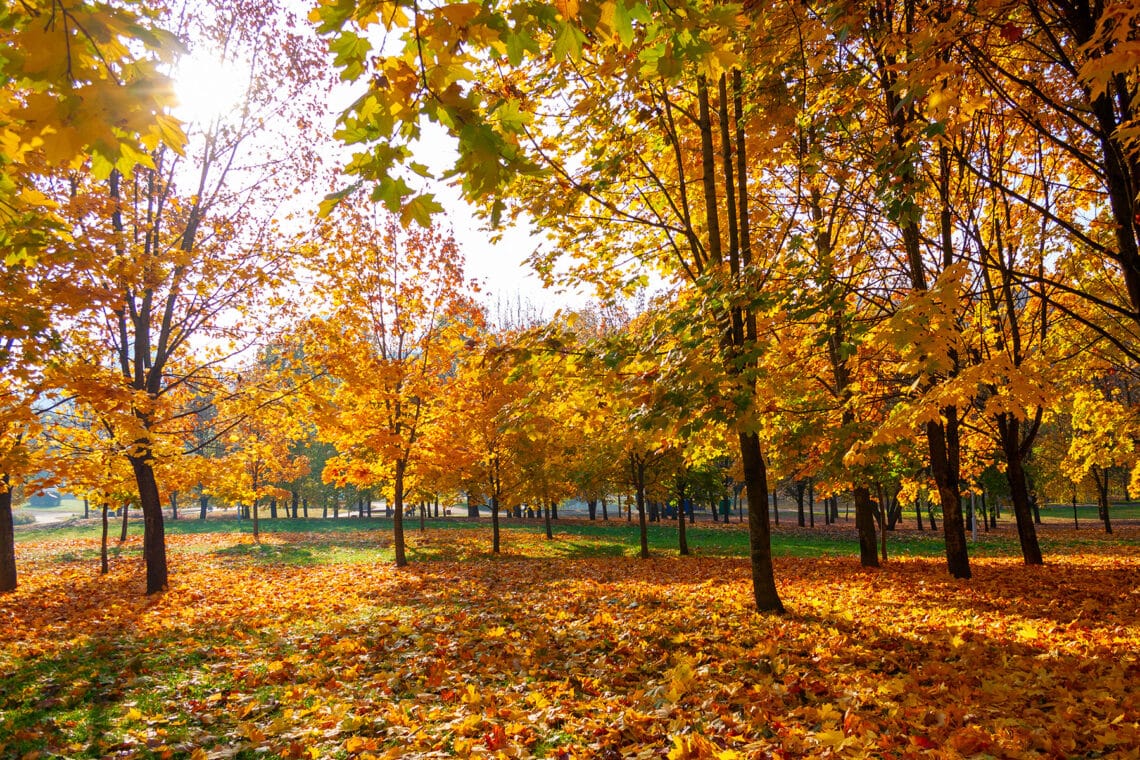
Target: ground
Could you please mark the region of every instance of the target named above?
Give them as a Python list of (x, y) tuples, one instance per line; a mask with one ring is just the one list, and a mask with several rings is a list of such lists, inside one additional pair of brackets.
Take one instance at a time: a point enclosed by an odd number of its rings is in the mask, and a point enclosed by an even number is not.
[(425, 534), (410, 532), (412, 565), (399, 571), (386, 562), (389, 533), (363, 524), (331, 528), (318, 522), (281, 524), (256, 544), (234, 523), (173, 527), (169, 540), (172, 586), (166, 593), (144, 598), (140, 539), (135, 535), (113, 557), (111, 574), (99, 576), (91, 528), (38, 530), (18, 542), (21, 589), (0, 599), (5, 636), (0, 652), (0, 757), (368, 758), (373, 757), (735, 758), (769, 757), (1133, 757), (1140, 740), (1140, 529), (1123, 525), (1111, 541), (1091, 532), (1050, 528), (1044, 537), (1048, 566), (1028, 569), (1017, 559), (1009, 530), (978, 540), (972, 581), (951, 580), (929, 534), (891, 537), (898, 557), (878, 571), (860, 570), (842, 526), (827, 537), (782, 526), (777, 539), (779, 590), (790, 612), (778, 618), (753, 612), (748, 567), (732, 529), (706, 527), (691, 534), (696, 557), (670, 557), (668, 525), (654, 533), (655, 557), (645, 562), (626, 555), (635, 545), (630, 527), (562, 523), (553, 543), (522, 525), (505, 532), (503, 556), (488, 557), (489, 526), (432, 524)]

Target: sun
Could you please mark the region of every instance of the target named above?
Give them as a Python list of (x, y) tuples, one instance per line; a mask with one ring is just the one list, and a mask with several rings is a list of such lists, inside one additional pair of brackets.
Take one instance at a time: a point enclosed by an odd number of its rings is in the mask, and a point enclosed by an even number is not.
[(223, 59), (207, 52), (196, 51), (180, 60), (173, 74), (174, 90), (178, 103), (172, 111), (180, 119), (189, 124), (206, 124), (225, 119), (241, 110), (248, 83), (248, 68), (235, 61)]

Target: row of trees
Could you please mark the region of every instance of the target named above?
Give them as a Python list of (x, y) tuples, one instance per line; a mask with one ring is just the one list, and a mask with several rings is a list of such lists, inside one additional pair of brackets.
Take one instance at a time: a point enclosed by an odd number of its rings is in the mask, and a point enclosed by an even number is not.
[[(469, 198), (483, 205), (491, 221), (528, 216), (556, 242), (537, 262), (545, 272), (569, 256), (573, 275), (614, 293), (630, 259), (661, 269), (679, 296), (678, 330), (692, 337), (672, 369), (715, 367), (750, 497), (754, 588), (759, 608), (779, 611), (768, 546), (766, 438), (774, 438), (789, 398), (808, 420), (818, 408), (837, 409), (825, 457), (843, 457), (856, 508), (863, 564), (876, 564), (871, 484), (890, 449), (905, 441), (927, 465), (942, 511), (949, 572), (970, 577), (960, 496), (974, 469), (964, 439), (985, 435), (1007, 476), (1025, 560), (1040, 563), (1024, 468), (1048, 412), (1075, 379), (1101, 378), (1100, 386), (1082, 384), (1088, 405), (1110, 415), (1123, 409), (1110, 372), (1134, 368), (1140, 289), (1136, 88), (1137, 9), (1129, 3), (1013, 2), (958, 3), (947, 0), (831, 0), (783, 5), (584, 0), (547, 4), (393, 4), (392, 13), (375, 15), (370, 4), (327, 4), (317, 13), (335, 48), (366, 37), (377, 27), (406, 41), (373, 56), (365, 44), (340, 62), (369, 88), (342, 118), (348, 139), (364, 147), (351, 169), (397, 195), (401, 147), (417, 137), (421, 119), (435, 120), (458, 139), (457, 173)], [(1103, 438), (1086, 450), (1085, 466), (1102, 471), (1132, 445), (1127, 413), (1107, 429), (1080, 417), (1073, 428), (1091, 424)]]
[[(490, 502), (496, 551), (499, 510), (520, 501), (549, 506), (572, 494), (597, 501), (631, 483), (640, 516), (655, 467), (683, 495), (687, 470), (726, 460), (747, 494), (756, 605), (781, 611), (771, 560), (768, 494), (778, 478), (814, 483), (820, 494), (851, 493), (864, 565), (878, 564), (877, 501), (938, 501), (951, 574), (970, 576), (961, 497), (994, 470), (1004, 473), (1026, 563), (1042, 562), (1032, 520), (1029, 469), (1051, 494), (1089, 477), (1096, 483), (1107, 528), (1108, 473), (1134, 464), (1136, 333), (1140, 303), (1133, 70), (1135, 11), (1127, 4), (891, 2), (818, 2), (779, 7), (625, 1), (486, 6), (475, 4), (323, 4), (315, 15), (343, 76), (363, 90), (336, 127), (339, 139), (361, 147), (347, 167), (371, 184), (367, 200), (346, 189), (328, 196), (321, 221), (291, 218), (332, 175), (318, 149), (331, 126), (313, 118), (331, 91), (323, 47), (286, 8), (219, 2), (168, 15), (42, 0), (2, 11), (0, 32), (15, 53), (4, 60), (5, 386), (3, 472), (6, 482), (58, 477), (104, 504), (131, 485), (144, 512), (148, 594), (167, 585), (162, 505), (171, 493), (208, 493), (254, 506), (318, 462), (324, 480), (382, 491), (395, 507), (397, 564), (403, 564), (402, 507), (409, 496), (463, 492)], [(596, 286), (606, 307), (558, 316), (547, 324), (494, 325), (464, 282), (457, 243), (429, 221), (439, 206), (408, 179), (428, 172), (414, 156), (423, 118), (437, 121), (457, 137), (456, 177), (492, 223), (527, 217), (551, 238), (532, 260), (538, 272)], [(235, 60), (249, 76), (245, 101), (199, 124), (170, 117), (169, 66), (187, 44)], [(0, 580), (16, 585), (9, 503), (0, 500)], [(634, 314), (617, 306), (653, 274), (657, 290)], [(376, 24), (390, 34), (382, 52), (370, 49)]]

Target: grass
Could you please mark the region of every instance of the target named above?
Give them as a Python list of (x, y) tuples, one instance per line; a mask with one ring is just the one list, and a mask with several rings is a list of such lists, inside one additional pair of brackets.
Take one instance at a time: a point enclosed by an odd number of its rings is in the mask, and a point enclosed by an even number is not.
[[(261, 543), (252, 543), (252, 521), (227, 517), (202, 520), (196, 518), (165, 521), (167, 540), (185, 538), (190, 553), (210, 551), (246, 562), (304, 567), (325, 564), (356, 564), (393, 561), (391, 518), (292, 519), (260, 519)], [(464, 560), (489, 554), (491, 535), (490, 520), (452, 517), (428, 520), (421, 534), (418, 519), (404, 520), (408, 559), (413, 562)], [(640, 547), (637, 523), (624, 520), (592, 521), (576, 517), (554, 521), (555, 540), (545, 547), (547, 557), (570, 559), (638, 556)], [(852, 520), (842, 518), (830, 527), (800, 528), (785, 514), (781, 525), (773, 525), (772, 548), (775, 557), (844, 557), (858, 553)], [(98, 556), (99, 520), (22, 527), (16, 534), (17, 545), (47, 540), (69, 544), (59, 556), (65, 560), (95, 560)], [(685, 526), (691, 553), (713, 557), (748, 557), (748, 533), (742, 523), (711, 523), (706, 520)], [(1045, 555), (1095, 549), (1104, 538), (1099, 522), (1086, 518), (1077, 532), (1050, 507), (1038, 532)], [(889, 557), (941, 557), (945, 551), (941, 531), (916, 531), (910, 522), (886, 534)], [(1021, 554), (1012, 522), (1006, 514), (996, 530), (968, 536), (971, 557), (1015, 557)], [(651, 552), (658, 555), (676, 554), (678, 543), (676, 522), (649, 523), (647, 533)], [(545, 533), (542, 521), (502, 518), (502, 551), (509, 557), (516, 536), (539, 537)], [(233, 537), (225, 549), (194, 547), (194, 536)], [(109, 539), (112, 556), (120, 556), (118, 518), (111, 523)], [(128, 536), (141, 536), (142, 522), (133, 518), (128, 524)], [(1123, 525), (1139, 507), (1131, 506), (1116, 519)], [(463, 540), (448, 539), (462, 532)]]

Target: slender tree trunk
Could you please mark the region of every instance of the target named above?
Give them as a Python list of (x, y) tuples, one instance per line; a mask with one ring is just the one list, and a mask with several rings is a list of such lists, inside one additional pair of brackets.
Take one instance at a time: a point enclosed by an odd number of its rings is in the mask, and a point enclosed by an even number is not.
[(172, 512), (171, 517), (172, 520), (178, 520), (178, 492), (173, 490), (170, 494), (170, 503)]
[(679, 556), (687, 556), (690, 554), (687, 542), (686, 523), (686, 519), (684, 503), (684, 488), (679, 493), (679, 504), (677, 516), (678, 526)]
[(587, 499), (588, 519), (591, 521), (595, 521), (597, 516), (597, 499)]
[(256, 497), (252, 499), (251, 511), (252, 515), (252, 528), (253, 538), (255, 542), (260, 543), (259, 506), (260, 499)]
[(207, 520), (208, 505), (209, 497), (202, 493), (199, 497), (199, 520)]
[(101, 574), (105, 575), (109, 573), (108, 542), (109, 530), (109, 504), (106, 500), (101, 505), (101, 529), (100, 560)]
[(881, 548), (881, 562), (886, 563), (888, 559), (888, 553), (887, 544), (888, 540), (886, 527), (887, 515), (887, 507), (885, 495), (880, 487), (879, 514), (879, 532)]
[(602, 496), (601, 500), (602, 518), (603, 521), (608, 521), (608, 510), (607, 497)]
[(784, 607), (779, 597), (775, 582), (767, 499), (768, 492), (766, 467), (762, 457), (759, 436), (755, 433), (740, 433), (739, 438), (746, 491), (748, 495), (748, 518), (750, 553), (754, 598), (758, 611), (784, 613)]
[(814, 528), (815, 526), (814, 503), (814, 480), (808, 480), (808, 497), (809, 519), (809, 527)]
[(128, 524), (129, 502), (124, 502), (122, 506), (122, 511), (121, 530), (118, 543), (122, 544), (126, 542), (128, 533)]
[(404, 515), (404, 481), (407, 461), (400, 457), (395, 464), (394, 484), (393, 539), (395, 554), (395, 566), (402, 567), (407, 565), (403, 519)]
[(302, 497), (301, 502), (302, 514), (305, 519), (309, 519), (309, 505), (307, 497)]
[(647, 523), (645, 497), (645, 464), (642, 459), (631, 454), (630, 461), (635, 489), (637, 509), (639, 518), (640, 555), (641, 559), (649, 559), (649, 554), (647, 531)]
[(798, 527), (806, 527), (806, 517), (804, 500), (806, 491), (806, 483), (802, 478), (794, 484), (795, 491), (795, 495), (797, 506), (797, 523)]
[(131, 456), (130, 460), (137, 484), (144, 522), (144, 556), (146, 568), (146, 591), (147, 595), (166, 590), (168, 583), (168, 574), (163, 517), (158, 487), (152, 464), (147, 458)]
[(917, 529), (919, 531), (924, 531), (924, 525), (922, 515), (922, 506), (921, 497), (916, 497), (915, 506)]
[(90, 518), (90, 503), (88, 497), (84, 497), (83, 501), (84, 507), (84, 518), (85, 520)]
[(1113, 531), (1110, 519), (1108, 493), (1110, 482), (1110, 474), (1108, 470), (1095, 466), (1092, 469), (1098, 500), (1098, 515), (1104, 525), (1105, 533), (1112, 535)]
[(552, 518), (552, 513), (555, 508), (554, 503), (548, 500), (543, 500), (543, 511), (545, 534), (547, 540), (553, 540), (552, 526), (551, 522)]
[(426, 524), (427, 502), (420, 502), (420, 522), (419, 529), (421, 533), (426, 533)]
[(0, 476), (0, 526), (0, 593), (14, 591), (18, 584), (18, 579), (14, 545), (14, 525), (12, 509), (12, 491), (7, 474)]
[(499, 513), (499, 497), (497, 493), (493, 493), (491, 500), (491, 517), (493, 542), (492, 550), (495, 555), (500, 553), (500, 536)]

